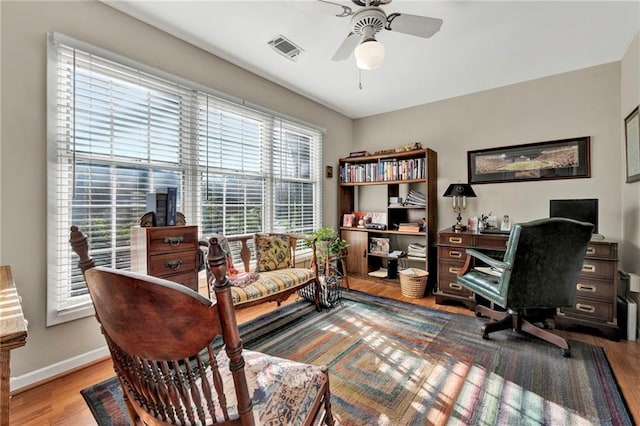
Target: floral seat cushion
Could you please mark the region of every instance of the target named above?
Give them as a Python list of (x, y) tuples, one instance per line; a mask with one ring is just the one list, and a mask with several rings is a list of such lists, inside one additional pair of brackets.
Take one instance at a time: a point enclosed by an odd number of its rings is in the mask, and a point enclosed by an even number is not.
[[(317, 399), (321, 390), (327, 379), (322, 367), (306, 364), (247, 350), (243, 350), (242, 354), (245, 361), (245, 372), (249, 392), (252, 396), (253, 412), (256, 425), (298, 425), (303, 424)], [(234, 390), (233, 378), (229, 368), (229, 359), (225, 350), (221, 349), (216, 356), (216, 360), (225, 392), (226, 404), (230, 420), (238, 419), (237, 400)], [(224, 416), (220, 406), (216, 405), (215, 410), (216, 422), (224, 422)], [(212, 369), (207, 370), (207, 380), (213, 384)], [(211, 419), (211, 413), (205, 409), (207, 419)]]
[[(312, 269), (300, 268), (288, 268), (265, 272), (260, 272), (257, 280), (243, 287), (237, 286), (231, 286), (232, 298), (234, 305), (241, 304), (264, 298), (264, 297), (278, 293), (289, 288), (294, 287), (306, 282), (310, 284), (314, 283), (315, 273)], [(215, 297), (215, 292), (211, 291), (212, 297)]]

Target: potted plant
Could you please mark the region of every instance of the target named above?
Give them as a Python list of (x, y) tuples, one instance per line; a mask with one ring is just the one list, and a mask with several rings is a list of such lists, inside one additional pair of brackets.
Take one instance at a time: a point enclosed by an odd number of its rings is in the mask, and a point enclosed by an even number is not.
[[(317, 239), (316, 247), (317, 259), (319, 266), (323, 272), (331, 260), (338, 258), (344, 255), (344, 251), (348, 247), (348, 243), (337, 234), (333, 227), (329, 226), (315, 230), (310, 234)], [(339, 269), (341, 267), (341, 263), (337, 261)]]

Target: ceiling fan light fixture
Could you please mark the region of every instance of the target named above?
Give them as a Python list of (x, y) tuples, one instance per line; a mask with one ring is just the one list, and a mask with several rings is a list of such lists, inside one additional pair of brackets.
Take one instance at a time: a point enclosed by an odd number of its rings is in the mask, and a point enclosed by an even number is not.
[(385, 49), (384, 45), (372, 37), (372, 38), (366, 40), (359, 45), (355, 50), (354, 54), (356, 59), (357, 67), (364, 70), (372, 70), (381, 66), (384, 59)]

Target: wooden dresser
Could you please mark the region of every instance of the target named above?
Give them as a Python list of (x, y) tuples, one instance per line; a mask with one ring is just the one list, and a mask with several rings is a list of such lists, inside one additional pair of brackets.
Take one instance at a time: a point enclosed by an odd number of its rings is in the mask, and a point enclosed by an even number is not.
[[(555, 320), (558, 327), (584, 326), (598, 329), (611, 340), (620, 340), (620, 331), (617, 320), (617, 303), (618, 265), (617, 242), (591, 241), (588, 248), (579, 282), (576, 287), (577, 292), (574, 306), (570, 308), (559, 308)], [(461, 302), (471, 308), (475, 306), (475, 294), (456, 283), (456, 273), (465, 264), (466, 257), (465, 248), (478, 249), (493, 257), (502, 258), (509, 235), (493, 234), (482, 234), (475, 232), (463, 232), (457, 233), (447, 230), (438, 232), (438, 278), (435, 292), (436, 304), (451, 301)]]
[(158, 277), (182, 284), (198, 292), (198, 226), (190, 226), (142, 227), (135, 226), (131, 228), (131, 271)]

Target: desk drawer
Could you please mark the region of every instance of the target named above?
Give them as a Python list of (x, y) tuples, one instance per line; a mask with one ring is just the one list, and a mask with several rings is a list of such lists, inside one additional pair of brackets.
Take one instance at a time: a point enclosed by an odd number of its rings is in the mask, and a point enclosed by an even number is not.
[(166, 276), (173, 275), (184, 272), (190, 272), (197, 271), (197, 260), (195, 251), (184, 251), (173, 253), (149, 256), (149, 269), (148, 274), (154, 276), (165, 278)]
[(614, 308), (613, 303), (609, 302), (597, 301), (579, 297), (577, 296), (573, 307), (569, 308), (560, 308), (560, 312), (566, 315), (566, 317), (582, 318), (602, 322), (613, 322), (614, 318)]
[(455, 282), (458, 271), (462, 269), (464, 265), (464, 262), (441, 262), (439, 265), (438, 275), (441, 277), (448, 276)]
[(580, 278), (588, 279), (591, 278), (614, 279), (617, 273), (617, 262), (607, 261), (608, 260), (585, 259), (583, 266), (581, 271)]
[(506, 236), (486, 235), (481, 234), (477, 236), (476, 243), (476, 248), (488, 248), (501, 250), (502, 252), (506, 251), (508, 239)]
[(455, 276), (448, 275), (446, 276), (440, 277), (438, 284), (438, 292), (445, 294), (461, 297), (471, 298), (473, 296), (473, 292), (463, 287), (456, 282)]
[(462, 267), (467, 256), (464, 247), (454, 247), (442, 246), (438, 248), (438, 257), (439, 261), (458, 261)]
[(186, 250), (187, 246), (191, 250), (196, 250), (198, 237), (197, 232), (197, 227), (193, 226), (177, 226), (175, 227), (167, 227), (147, 228), (147, 239), (148, 237), (147, 253), (151, 255), (163, 253), (169, 253)]
[(617, 260), (617, 243), (601, 242), (592, 242), (588, 245), (585, 257), (588, 258), (593, 258), (606, 259)]
[(576, 286), (576, 297), (582, 297), (590, 299), (595, 298), (600, 298), (608, 301), (615, 300), (613, 284), (610, 280), (607, 281), (595, 280), (581, 277)]
[(465, 247), (469, 247), (473, 246), (473, 235), (466, 234), (446, 233), (442, 233), (438, 235), (438, 244)]

